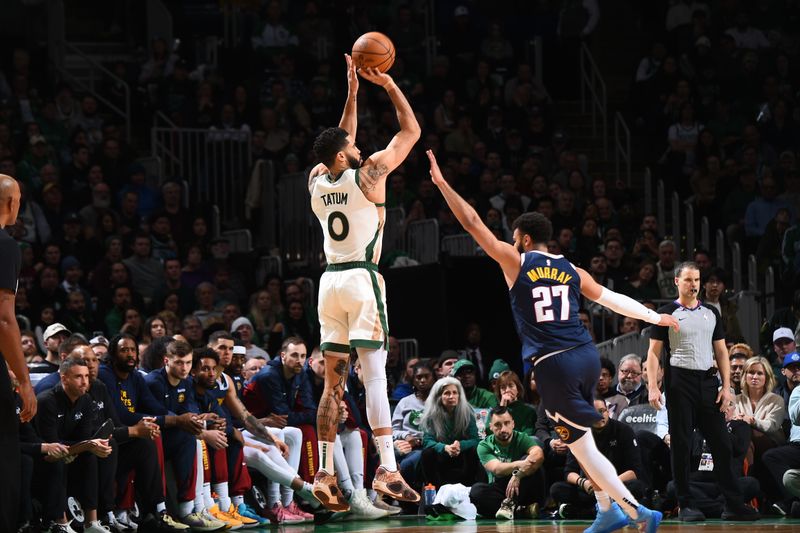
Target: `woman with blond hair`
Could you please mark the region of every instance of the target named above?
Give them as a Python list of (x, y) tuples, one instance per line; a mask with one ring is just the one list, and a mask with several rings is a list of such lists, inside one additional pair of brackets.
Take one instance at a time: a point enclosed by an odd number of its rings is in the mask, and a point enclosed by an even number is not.
[(507, 370), (501, 373), (497, 379), (494, 386), (494, 393), (499, 406), (507, 407), (514, 421), (515, 430), (529, 435), (533, 435), (535, 431), (535, 423), (537, 418), (536, 409), (532, 406), (524, 402), (524, 388), (519, 378), (516, 373)]
[(461, 382), (452, 377), (444, 377), (435, 382), (425, 402), (423, 413), (419, 426), (423, 433), (423, 449), (421, 459), (423, 480), (432, 484), (438, 488), (443, 484), (462, 483), (466, 480), (471, 484), (483, 470), (478, 460), (477, 449), (479, 438), (474, 411), (468, 402)]
[(744, 366), (742, 381), (742, 392), (735, 398), (735, 412), (733, 419), (741, 420), (750, 425), (752, 432), (752, 463), (758, 461), (763, 453), (769, 449), (785, 442), (785, 438), (782, 428), (786, 407), (782, 397), (771, 392), (775, 388), (776, 382), (770, 363), (765, 357), (755, 356), (747, 360)]

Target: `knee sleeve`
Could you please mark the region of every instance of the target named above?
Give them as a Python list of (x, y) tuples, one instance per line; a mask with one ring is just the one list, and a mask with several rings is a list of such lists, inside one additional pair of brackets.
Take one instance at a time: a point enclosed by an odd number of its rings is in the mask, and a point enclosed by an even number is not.
[(377, 428), (391, 428), (391, 416), (387, 388), (386, 370), (387, 352), (383, 349), (374, 350), (363, 348), (357, 348), (361, 366), (366, 396), (366, 406), (368, 422), (373, 430)]

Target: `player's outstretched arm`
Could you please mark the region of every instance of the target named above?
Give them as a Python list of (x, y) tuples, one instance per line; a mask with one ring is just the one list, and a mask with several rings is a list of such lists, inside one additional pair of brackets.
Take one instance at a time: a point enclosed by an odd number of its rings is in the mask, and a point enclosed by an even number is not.
[(356, 139), (357, 125), (357, 95), (359, 84), (356, 68), (349, 54), (344, 54), (347, 66), (347, 72), (348, 92), (342, 116), (338, 127), (346, 130), (352, 139)]
[(360, 176), (362, 187), (368, 199), (372, 201), (384, 201), (384, 197), (373, 197), (373, 191), (379, 191), (378, 195), (385, 195), (385, 189), (376, 185), (385, 184), (386, 177), (403, 162), (421, 135), (421, 130), (413, 110), (402, 92), (389, 75), (372, 68), (363, 68), (358, 70), (359, 74), (367, 80), (385, 89), (395, 108), (400, 129), (385, 149), (372, 154), (362, 166)]
[(584, 296), (619, 314), (645, 321), (649, 323), (662, 326), (673, 327), (676, 332), (679, 328), (678, 322), (672, 315), (660, 314), (646, 307), (630, 297), (610, 290), (597, 283), (590, 274), (581, 268), (575, 267), (581, 278), (581, 291)]
[(501, 266), (508, 286), (511, 287), (517, 279), (521, 265), (520, 253), (511, 245), (505, 242), (498, 240), (486, 226), (472, 206), (463, 199), (447, 182), (442, 175), (435, 156), (429, 149), (426, 153), (429, 159), (431, 167), (430, 172), (433, 183), (439, 188), (447, 203), (459, 222), (476, 241), (487, 254)]

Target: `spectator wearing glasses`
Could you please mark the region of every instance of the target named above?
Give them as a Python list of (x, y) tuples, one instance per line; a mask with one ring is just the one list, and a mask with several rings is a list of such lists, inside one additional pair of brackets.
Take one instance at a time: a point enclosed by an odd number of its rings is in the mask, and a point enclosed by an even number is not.
[[(741, 343), (737, 343), (730, 348), (730, 354), (729, 356), (731, 372), (731, 384), (736, 394), (741, 394), (741, 390), (743, 371), (745, 362), (753, 356), (753, 351), (747, 344)], [(788, 396), (784, 399), (788, 401)]]
[(614, 419), (628, 406), (644, 404), (648, 402), (647, 393), (647, 389), (642, 378), (643, 372), (641, 358), (635, 354), (629, 354), (621, 358), (618, 369), (618, 383), (616, 389), (617, 394), (610, 397), (605, 401), (609, 405), (610, 417)]

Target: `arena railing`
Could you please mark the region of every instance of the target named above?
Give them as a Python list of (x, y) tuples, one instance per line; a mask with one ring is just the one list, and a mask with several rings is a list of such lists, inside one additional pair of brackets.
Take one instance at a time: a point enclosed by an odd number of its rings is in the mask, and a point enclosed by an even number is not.
[[(55, 60), (54, 64), (59, 76), (70, 84), (73, 88), (92, 95), (99, 103), (123, 121), (126, 140), (130, 140), (131, 128), (131, 119), (130, 88), (127, 82), (113, 73), (73, 44), (63, 40), (56, 46), (64, 52), (59, 56), (61, 61)], [(106, 96), (106, 92), (102, 90), (104, 86), (110, 84), (122, 88), (124, 101), (115, 103)], [(88, 76), (86, 80), (73, 74), (71, 68), (81, 69)], [(69, 57), (70, 69), (66, 63), (67, 54)]]
[(416, 221), (409, 224), (407, 230), (407, 250), (411, 258), (422, 264), (436, 263), (439, 258), (439, 229), (437, 220), (433, 219), (424, 219), (426, 220)]
[(764, 315), (762, 311), (761, 292), (745, 290), (734, 294), (731, 298), (737, 305), (737, 310), (736, 315), (740, 325), (745, 342), (757, 352), (759, 351), (759, 331)]
[(632, 332), (624, 334), (604, 342), (597, 344), (597, 348), (600, 355), (609, 358), (617, 367), (621, 358), (628, 354), (633, 353), (644, 359), (647, 355), (647, 351), (649, 346), (650, 332), (650, 328), (646, 328), (640, 332)]
[(278, 233), (280, 240), (279, 245), (283, 260), (288, 266), (295, 265), (302, 265), (316, 267), (324, 263), (323, 237), (320, 225), (310, 208), (307, 174), (300, 172), (279, 176), (277, 188), (278, 192), (277, 215)]
[[(766, 317), (772, 317), (775, 311), (776, 304), (775, 301), (776, 296), (775, 292), (776, 288), (776, 277), (775, 270), (771, 265), (766, 269), (764, 287), (764, 312)], [(761, 320), (759, 320), (758, 324), (761, 324)]]
[(441, 239), (441, 251), (452, 256), (474, 256), (478, 255), (478, 245), (470, 234), (463, 234), (446, 236)]
[(604, 155), (608, 155), (608, 139), (607, 116), (608, 107), (606, 85), (598, 67), (587, 45), (582, 42), (580, 54), (580, 63), (581, 109), (585, 114), (587, 103), (591, 106), (592, 128), (593, 136), (597, 137), (598, 123), (598, 115), (601, 122)]
[(405, 210), (401, 207), (391, 208), (386, 210), (386, 215), (385, 219), (382, 252), (384, 256), (391, 252), (404, 249), (405, 229)]
[(401, 360), (404, 365), (409, 359), (419, 357), (419, 350), (418, 343), (417, 339), (413, 338), (406, 338), (402, 339), (398, 339), (399, 346), (400, 348)]
[(218, 205), (224, 224), (235, 225), (241, 222), (244, 209), (243, 200), (251, 168), (251, 135), (249, 130), (229, 130), (182, 128), (155, 125), (151, 130), (151, 154), (162, 161), (162, 175), (166, 178), (176, 178), (185, 179), (189, 184), (194, 202)]
[(227, 240), (230, 244), (230, 251), (233, 253), (248, 253), (253, 251), (252, 238), (250, 230), (246, 229), (237, 229), (235, 230), (225, 231), (221, 233), (221, 237)]
[[(629, 128), (623, 116), (620, 112), (616, 112), (614, 118), (614, 147), (616, 175), (617, 179), (624, 178), (628, 186), (632, 185), (631, 162), (631, 138)], [(621, 171), (621, 161), (624, 166), (624, 175)]]

